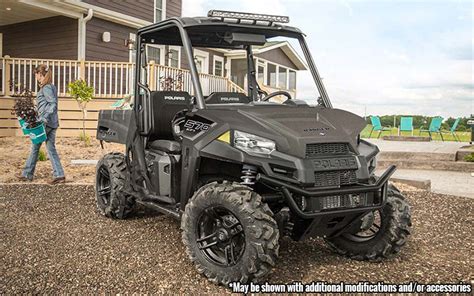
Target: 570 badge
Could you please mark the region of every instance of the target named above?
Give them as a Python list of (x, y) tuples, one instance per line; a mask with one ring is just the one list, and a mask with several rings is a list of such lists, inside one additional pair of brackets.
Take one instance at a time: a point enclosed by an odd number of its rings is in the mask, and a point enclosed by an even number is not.
[(209, 130), (210, 126), (210, 124), (204, 123), (199, 121), (191, 120), (188, 119), (185, 123), (184, 127), (186, 131), (193, 132), (191, 133), (196, 133)]

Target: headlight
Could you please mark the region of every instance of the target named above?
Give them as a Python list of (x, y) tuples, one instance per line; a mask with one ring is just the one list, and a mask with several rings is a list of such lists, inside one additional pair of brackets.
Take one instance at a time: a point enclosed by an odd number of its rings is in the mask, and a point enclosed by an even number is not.
[(276, 149), (276, 145), (275, 142), (255, 135), (235, 130), (234, 133), (234, 138), (233, 145), (237, 148), (246, 152), (250, 154), (260, 154), (268, 155)]

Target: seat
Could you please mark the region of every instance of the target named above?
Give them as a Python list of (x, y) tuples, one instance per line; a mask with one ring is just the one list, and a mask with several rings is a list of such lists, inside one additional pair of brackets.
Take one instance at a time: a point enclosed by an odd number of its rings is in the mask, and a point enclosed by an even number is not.
[(461, 141), (459, 137), (456, 133), (456, 130), (461, 120), (460, 116), (459, 118), (456, 119), (453, 124), (449, 131), (446, 131), (442, 130), (441, 133), (450, 133), (457, 142), (459, 142)]
[(165, 152), (171, 154), (179, 154), (181, 151), (181, 145), (180, 143), (176, 141), (166, 140), (156, 140), (154, 141), (149, 143), (149, 148), (153, 150), (157, 150)]
[(253, 101), (244, 94), (243, 93), (231, 92), (214, 92), (209, 95), (205, 100), (206, 104), (227, 104), (234, 103), (247, 104)]
[(443, 142), (444, 140), (444, 139), (441, 132), (441, 127), (443, 119), (443, 118), (439, 116), (431, 118), (431, 122), (430, 125), (428, 129), (423, 129), (425, 128), (421, 127), (419, 133), (420, 136), (422, 132), (428, 132), (430, 138), (432, 141), (432, 133), (439, 133), (439, 134)]
[(400, 124), (398, 130), (398, 135), (400, 136), (403, 131), (406, 131), (411, 132), (412, 137), (413, 135), (414, 130), (413, 125), (413, 117), (401, 117), (400, 122)]
[(189, 110), (191, 107), (191, 97), (188, 92), (168, 91), (155, 91), (151, 93), (151, 103), (150, 101), (152, 116), (152, 127), (148, 139), (149, 137), (148, 147), (151, 149), (158, 150), (173, 154), (176, 153), (180, 153), (181, 149), (181, 144), (175, 140), (173, 133), (172, 121), (176, 114), (184, 110)]
[(377, 138), (381, 138), (380, 137), (383, 131), (390, 131), (390, 135), (392, 130), (390, 127), (386, 127), (382, 126), (380, 118), (377, 116), (370, 116), (372, 127), (371, 131), (369, 135), (369, 139), (371, 136), (373, 131), (377, 131), (379, 132)]

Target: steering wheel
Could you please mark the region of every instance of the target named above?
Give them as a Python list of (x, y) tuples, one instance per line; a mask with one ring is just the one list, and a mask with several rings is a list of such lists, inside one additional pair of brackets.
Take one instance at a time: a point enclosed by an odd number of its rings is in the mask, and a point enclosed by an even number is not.
[(277, 91), (265, 96), (261, 101), (265, 101), (265, 102), (274, 97), (279, 95), (283, 95), (287, 97), (287, 100), (282, 103), (285, 104), (290, 103), (294, 103), (294, 102), (290, 100), (292, 99), (291, 94), (286, 91)]

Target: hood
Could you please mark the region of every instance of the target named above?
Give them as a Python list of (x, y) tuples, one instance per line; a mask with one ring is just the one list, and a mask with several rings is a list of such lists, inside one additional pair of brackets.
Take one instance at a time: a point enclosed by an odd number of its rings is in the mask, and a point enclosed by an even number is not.
[(234, 106), (227, 108), (223, 107), (217, 108), (211, 108), (204, 110), (207, 118), (218, 123), (228, 123), (230, 129), (235, 129), (261, 136), (274, 141), (277, 143), (277, 149), (281, 152), (303, 158), (305, 154), (306, 144), (311, 143), (350, 143), (355, 149), (357, 146), (357, 136), (362, 131), (366, 124), (363, 118), (344, 110), (302, 106), (269, 105), (251, 106), (246, 105), (242, 106)]

